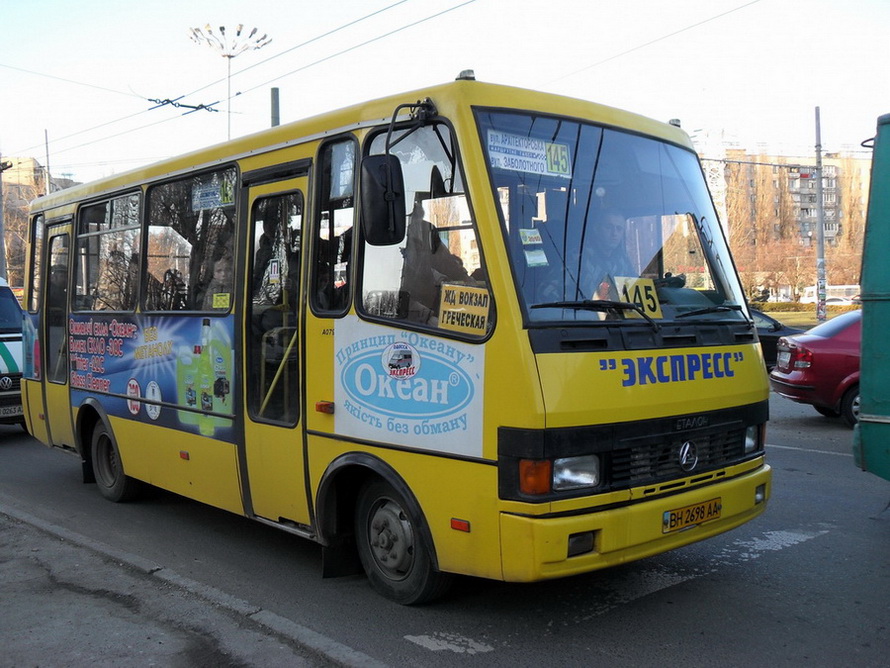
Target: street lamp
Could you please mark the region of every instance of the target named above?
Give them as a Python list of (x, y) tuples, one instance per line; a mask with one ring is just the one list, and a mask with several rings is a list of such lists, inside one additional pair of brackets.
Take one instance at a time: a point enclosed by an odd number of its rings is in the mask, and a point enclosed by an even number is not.
[(258, 28), (252, 28), (248, 34), (244, 34), (244, 24), (238, 24), (234, 30), (227, 33), (225, 26), (219, 26), (217, 35), (208, 23), (204, 28), (190, 28), (190, 37), (196, 44), (209, 46), (227, 60), (227, 138), (231, 140), (231, 60), (246, 51), (257, 50), (269, 44), (273, 40), (266, 34), (257, 37)]

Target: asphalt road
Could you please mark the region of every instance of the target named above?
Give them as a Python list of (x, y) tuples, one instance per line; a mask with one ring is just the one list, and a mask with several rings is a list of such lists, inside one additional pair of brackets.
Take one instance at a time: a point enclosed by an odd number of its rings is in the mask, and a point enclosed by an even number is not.
[[(0, 512), (5, 507), (161, 565), (165, 571), (237, 599), (383, 664), (430, 666), (518, 666), (552, 664), (619, 667), (676, 665), (885, 666), (890, 650), (890, 483), (855, 469), (850, 451), (852, 432), (838, 420), (823, 418), (809, 408), (772, 396), (768, 456), (774, 472), (772, 501), (765, 515), (728, 534), (654, 558), (579, 577), (525, 586), (463, 578), (447, 598), (430, 606), (405, 609), (375, 595), (361, 576), (322, 580), (319, 546), (244, 519), (158, 490), (136, 504), (112, 504), (102, 500), (94, 486), (81, 484), (79, 463), (74, 457), (44, 448), (15, 428), (0, 427)], [(0, 619), (13, 614), (0, 599)]]

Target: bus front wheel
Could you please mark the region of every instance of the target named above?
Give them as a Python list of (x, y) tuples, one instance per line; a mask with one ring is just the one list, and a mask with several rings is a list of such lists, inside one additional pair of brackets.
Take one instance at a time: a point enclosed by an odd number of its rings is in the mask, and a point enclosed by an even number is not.
[(117, 446), (108, 427), (101, 420), (93, 430), (91, 445), (91, 455), (94, 474), (99, 490), (103, 497), (114, 502), (123, 502), (132, 500), (138, 496), (140, 485), (139, 481), (126, 476)]
[(366, 483), (358, 496), (355, 524), (358, 551), (362, 565), (373, 588), (385, 597), (405, 605), (417, 604), (431, 600), (443, 594), (450, 583), (450, 576), (435, 569), (431, 556), (410, 513), (406, 502), (392, 486), (380, 479)]

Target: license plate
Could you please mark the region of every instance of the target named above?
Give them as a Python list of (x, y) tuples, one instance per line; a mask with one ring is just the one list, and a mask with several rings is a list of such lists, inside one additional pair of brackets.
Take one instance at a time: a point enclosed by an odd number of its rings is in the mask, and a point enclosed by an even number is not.
[(19, 416), (23, 415), (23, 410), (21, 405), (16, 405), (14, 406), (6, 406), (0, 407), (0, 417), (8, 417)]
[(783, 368), (787, 368), (789, 364), (790, 360), (790, 351), (782, 351), (777, 354), (777, 365)]
[(704, 502), (665, 512), (663, 516), (663, 534), (677, 531), (712, 520), (720, 518), (722, 509), (722, 502), (720, 497)]

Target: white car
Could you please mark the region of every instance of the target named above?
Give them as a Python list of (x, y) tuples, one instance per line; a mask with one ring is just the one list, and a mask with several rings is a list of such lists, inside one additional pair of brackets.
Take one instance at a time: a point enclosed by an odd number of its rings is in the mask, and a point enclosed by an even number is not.
[(0, 278), (0, 424), (24, 424), (21, 396), (22, 362), (22, 334), (23, 314), (18, 300), (5, 279)]

